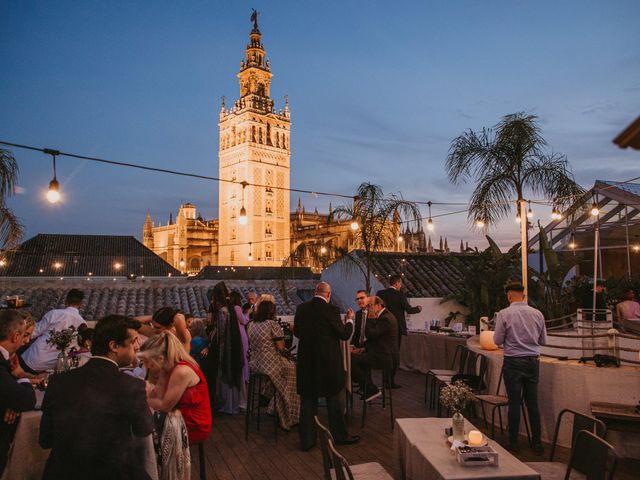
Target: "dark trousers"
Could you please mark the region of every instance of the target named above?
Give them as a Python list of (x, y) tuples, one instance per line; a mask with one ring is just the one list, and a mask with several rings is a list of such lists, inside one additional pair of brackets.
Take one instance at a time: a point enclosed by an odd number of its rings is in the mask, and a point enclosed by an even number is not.
[[(306, 451), (315, 445), (317, 433), (314, 418), (318, 410), (318, 397), (313, 397), (301, 396), (301, 401), (299, 423), (298, 428), (301, 448)], [(344, 389), (332, 396), (326, 398), (328, 412), (329, 428), (334, 439), (338, 441), (346, 439), (348, 435), (344, 415), (344, 395)]]
[(351, 356), (351, 371), (352, 379), (358, 383), (361, 389), (363, 389), (366, 381), (369, 390), (374, 390), (376, 387), (371, 377), (371, 368), (373, 364), (370, 354), (366, 352)]
[(508, 407), (509, 443), (516, 443), (518, 438), (521, 402), (523, 398), (528, 412), (532, 435), (532, 440), (535, 446), (540, 443), (540, 416), (537, 397), (537, 392), (539, 373), (539, 358), (534, 356), (526, 357), (504, 357), (503, 372), (504, 383), (509, 401)]

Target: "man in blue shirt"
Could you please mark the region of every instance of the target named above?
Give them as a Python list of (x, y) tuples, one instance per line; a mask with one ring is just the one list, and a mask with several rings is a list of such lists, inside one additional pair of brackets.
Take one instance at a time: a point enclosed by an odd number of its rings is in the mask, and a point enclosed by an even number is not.
[(537, 398), (537, 390), (539, 374), (539, 346), (546, 344), (546, 332), (544, 316), (540, 311), (529, 306), (526, 302), (524, 296), (524, 288), (521, 282), (509, 282), (505, 289), (510, 306), (496, 313), (494, 340), (497, 345), (503, 345), (504, 349), (503, 377), (508, 399), (509, 449), (513, 452), (518, 453), (519, 449), (517, 444), (520, 420), (520, 407), (523, 396), (527, 409), (531, 426), (534, 453), (540, 454), (544, 452), (540, 438), (540, 417)]

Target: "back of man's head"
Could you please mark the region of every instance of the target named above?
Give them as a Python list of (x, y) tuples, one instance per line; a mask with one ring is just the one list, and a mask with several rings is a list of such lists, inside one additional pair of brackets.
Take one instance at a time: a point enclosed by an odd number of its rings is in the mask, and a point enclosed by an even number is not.
[(0, 310), (0, 342), (2, 341), (9, 340), (14, 333), (21, 330), (25, 323), (24, 319), (17, 309), (6, 309), (4, 310)]
[(76, 307), (81, 305), (84, 298), (84, 294), (81, 290), (73, 288), (69, 291), (66, 297), (66, 301), (65, 302), (67, 306), (76, 306)]
[(316, 285), (315, 290), (315, 295), (319, 295), (325, 297), (325, 298), (329, 296), (331, 292), (331, 288), (329, 284), (326, 282), (321, 282)]
[(110, 342), (113, 341), (118, 345), (123, 345), (128, 337), (128, 329), (138, 330), (140, 327), (140, 322), (130, 317), (119, 315), (109, 315), (99, 320), (94, 328), (92, 340), (91, 351), (92, 355), (97, 356), (107, 356), (110, 351)]
[(517, 280), (510, 280), (505, 286), (505, 292), (509, 301), (511, 302), (518, 301), (522, 301), (524, 298), (524, 286), (521, 281)]
[(389, 285), (396, 287), (399, 285), (397, 284), (401, 284), (402, 279), (400, 275), (394, 274), (389, 277)]

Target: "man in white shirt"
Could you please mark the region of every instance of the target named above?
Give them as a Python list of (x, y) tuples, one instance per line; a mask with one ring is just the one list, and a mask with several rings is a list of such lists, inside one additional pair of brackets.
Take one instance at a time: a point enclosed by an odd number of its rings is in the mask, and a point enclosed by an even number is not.
[(33, 342), (22, 354), (20, 358), (20, 363), (24, 370), (30, 373), (36, 373), (54, 369), (57, 361), (58, 351), (54, 346), (47, 343), (51, 330), (59, 331), (73, 326), (77, 329), (82, 326), (86, 326), (85, 320), (81, 317), (78, 309), (81, 306), (84, 295), (82, 291), (77, 289), (71, 289), (67, 295), (65, 302), (66, 308), (52, 310), (46, 313), (40, 321), (36, 323), (36, 326), (31, 338)]
[(640, 304), (636, 300), (636, 294), (634, 290), (630, 289), (624, 293), (624, 300), (616, 305), (616, 312), (618, 319), (618, 321), (624, 329), (636, 333), (640, 331)]

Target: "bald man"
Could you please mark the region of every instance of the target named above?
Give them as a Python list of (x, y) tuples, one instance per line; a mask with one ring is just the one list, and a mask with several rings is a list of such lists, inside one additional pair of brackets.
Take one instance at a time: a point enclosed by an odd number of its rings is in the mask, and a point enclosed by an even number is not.
[(343, 445), (356, 443), (360, 438), (348, 434), (344, 418), (344, 399), (345, 377), (340, 341), (349, 339), (353, 331), (354, 313), (350, 308), (347, 312), (345, 324), (341, 319), (338, 307), (330, 304), (331, 288), (328, 283), (322, 282), (316, 285), (314, 298), (298, 307), (294, 319), (294, 334), (299, 338), (297, 362), (297, 389), (301, 399), (299, 426), (300, 445), (304, 452), (314, 447), (316, 440), (316, 433), (314, 417), (317, 413), (318, 397), (326, 397), (330, 429), (336, 444)]

